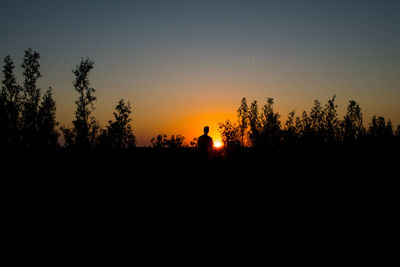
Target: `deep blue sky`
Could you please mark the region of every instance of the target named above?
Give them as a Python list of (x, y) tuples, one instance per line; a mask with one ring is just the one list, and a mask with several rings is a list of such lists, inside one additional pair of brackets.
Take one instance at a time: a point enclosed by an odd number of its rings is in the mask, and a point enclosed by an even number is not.
[(153, 136), (161, 132), (185, 134), (190, 138), (201, 132), (202, 124), (209, 124), (215, 130), (217, 122), (234, 116), (241, 97), (246, 95), (250, 100), (256, 99), (262, 104), (268, 96), (275, 98), (277, 108), (285, 119), (288, 112), (295, 109), (299, 112), (310, 107), (315, 98), (324, 102), (336, 92), (342, 111), (350, 98), (359, 100), (364, 112), (366, 126), (373, 114), (384, 115), (398, 125), (400, 118), (400, 1), (251, 1), (167, 1), (76, 1), (72, 0), (66, 1), (1, 1), (0, 28), (0, 56), (11, 55), (17, 65), (21, 64), (23, 51), (30, 47), (40, 52), (43, 78), (40, 83), (41, 87), (53, 86), (58, 104), (57, 115), (62, 124), (70, 125), (73, 115), (75, 95), (72, 85), (73, 76), (71, 70), (79, 61), (81, 57), (89, 56), (97, 64), (90, 79), (97, 90), (96, 115), (102, 125), (112, 117), (112, 110), (119, 98), (123, 97), (133, 103), (135, 122), (134, 127), (140, 142), (145, 143)]

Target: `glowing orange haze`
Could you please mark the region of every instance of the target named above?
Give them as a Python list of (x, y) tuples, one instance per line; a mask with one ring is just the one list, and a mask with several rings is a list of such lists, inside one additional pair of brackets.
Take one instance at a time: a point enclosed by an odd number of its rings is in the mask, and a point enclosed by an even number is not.
[[(137, 129), (135, 133), (138, 139), (139, 145), (147, 145), (149, 142), (148, 136), (155, 136), (155, 133), (164, 133), (168, 135), (177, 134), (182, 134), (185, 138), (185, 142), (189, 145), (191, 141), (195, 138), (197, 138), (203, 134), (203, 130), (204, 126), (209, 126), (210, 130), (209, 135), (213, 138), (214, 144), (218, 143), (222, 143), (221, 137), (218, 128), (218, 123), (225, 121), (227, 119), (231, 119), (236, 114), (228, 114), (220, 112), (220, 113), (190, 114), (181, 118), (172, 119), (169, 123), (164, 122), (160, 122), (160, 125), (155, 125), (147, 124), (143, 124), (139, 118), (135, 126)], [(157, 130), (153, 129), (156, 128)]]

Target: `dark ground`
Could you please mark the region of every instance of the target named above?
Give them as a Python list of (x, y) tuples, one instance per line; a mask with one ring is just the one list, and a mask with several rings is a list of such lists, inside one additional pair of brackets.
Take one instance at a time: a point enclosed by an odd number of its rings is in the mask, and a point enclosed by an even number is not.
[(203, 155), (193, 148), (181, 148), (173, 150), (165, 149), (137, 148), (130, 151), (108, 151), (100, 150), (78, 151), (69, 151), (62, 149), (47, 151), (10, 151), (2, 153), (2, 182), (14, 184), (16, 183), (48, 186), (51, 185), (63, 187), (107, 185), (135, 185), (146, 184), (183, 185), (248, 184), (256, 184), (270, 187), (277, 186), (307, 188), (345, 189), (352, 187), (357, 188), (389, 185), (398, 180), (399, 150), (399, 145), (380, 145), (353, 145), (326, 145), (318, 147), (291, 147), (261, 150), (246, 148), (228, 153), (222, 150), (217, 150), (211, 155)]
[[(366, 146), (352, 146), (296, 147), (264, 150), (244, 149), (231, 154), (220, 151), (208, 158), (197, 153), (195, 149), (161, 150), (142, 148), (124, 152), (108, 151), (84, 151), (77, 152), (60, 150), (51, 152), (19, 151), (4, 153), (1, 168), (1, 189), (3, 222), (7, 223), (6, 232), (11, 236), (9, 244), (26, 244), (31, 252), (42, 239), (53, 251), (52, 245), (60, 242), (67, 247), (79, 247), (85, 252), (88, 248), (87, 243), (78, 241), (84, 238), (105, 247), (116, 244), (127, 246), (119, 240), (124, 239), (131, 243), (138, 242), (145, 247), (156, 240), (164, 249), (170, 246), (169, 242), (176, 239), (176, 233), (207, 242), (218, 251), (218, 245), (213, 245), (213, 240), (223, 235), (224, 242), (233, 243), (247, 235), (259, 240), (253, 243), (259, 248), (260, 241), (279, 248), (290, 245), (297, 251), (308, 248), (306, 244), (313, 243), (313, 258), (316, 250), (327, 251), (326, 243), (333, 247), (333, 255), (339, 250), (353, 254), (356, 249), (369, 249), (374, 253), (381, 249), (388, 253), (393, 253), (390, 240), (398, 227), (397, 220), (399, 197), (399, 159), (398, 146), (370, 145)], [(109, 239), (116, 240), (105, 246)]]

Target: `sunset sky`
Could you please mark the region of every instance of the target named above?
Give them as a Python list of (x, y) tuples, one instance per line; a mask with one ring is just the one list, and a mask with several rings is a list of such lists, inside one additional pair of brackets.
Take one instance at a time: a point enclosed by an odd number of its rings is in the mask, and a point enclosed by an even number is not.
[(248, 101), (258, 100), (261, 107), (268, 97), (274, 97), (276, 109), (285, 121), (289, 111), (295, 110), (300, 113), (311, 108), (314, 99), (319, 99), (323, 104), (336, 93), (341, 118), (344, 113), (348, 100), (353, 99), (359, 102), (364, 114), (364, 125), (368, 126), (372, 116), (376, 114), (391, 120), (396, 127), (400, 122), (400, 1), (379, 0), (311, 1), (200, 0), (126, 1), (111, 0), (107, 1), (94, 0), (10, 1), (0, 0), (0, 47), (1, 67), (5, 56), (10, 54), (15, 62), (18, 80), (22, 85), (21, 66), (24, 50), (31, 48), (39, 52), (42, 77), (38, 85), (44, 89), (52, 85), (57, 103), (57, 119), (63, 125), (72, 126), (77, 95), (72, 84), (74, 77), (71, 71), (80, 61), (80, 57), (88, 57), (95, 62), (95, 67), (89, 76), (97, 96), (95, 116), (103, 127), (110, 118), (120, 97), (130, 101), (133, 108), (133, 126), (139, 145), (148, 145), (151, 138), (160, 133), (185, 135), (187, 142), (202, 134), (203, 126), (209, 125), (212, 138), (218, 139), (217, 123), (234, 118), (242, 97), (247, 97)]

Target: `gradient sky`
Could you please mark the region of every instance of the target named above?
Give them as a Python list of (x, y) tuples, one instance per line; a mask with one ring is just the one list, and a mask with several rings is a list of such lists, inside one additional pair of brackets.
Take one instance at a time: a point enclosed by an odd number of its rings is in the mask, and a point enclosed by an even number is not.
[[(134, 130), (140, 145), (147, 145), (152, 137), (160, 133), (183, 134), (189, 143), (193, 137), (201, 135), (203, 126), (209, 125), (213, 138), (218, 140), (217, 123), (234, 118), (242, 96), (264, 104), (267, 97), (273, 97), (284, 121), (291, 110), (299, 112), (310, 109), (315, 98), (324, 103), (336, 93), (339, 113), (342, 117), (349, 99), (358, 100), (364, 112), (364, 123), (367, 127), (373, 114), (390, 118), (394, 125), (400, 124), (400, 1), (339, 0), (335, 1), (254, 1), (250, 0), (236, 1), (208, 0), (189, 1), (132, 1), (68, 0), (0, 1), (0, 58), (10, 54), (16, 65), (20, 66), (25, 48), (31, 48), (41, 53), (41, 88), (53, 87), (57, 106), (57, 119), (64, 125), (72, 125), (77, 95), (72, 84), (74, 77), (71, 71), (82, 57), (89, 57), (96, 63), (90, 77), (97, 96), (95, 116), (104, 127), (120, 97), (129, 100), (133, 106)], [(21, 67), (16, 70), (21, 84)]]

